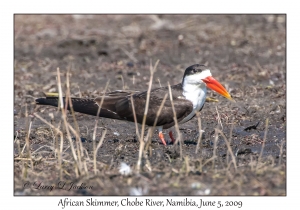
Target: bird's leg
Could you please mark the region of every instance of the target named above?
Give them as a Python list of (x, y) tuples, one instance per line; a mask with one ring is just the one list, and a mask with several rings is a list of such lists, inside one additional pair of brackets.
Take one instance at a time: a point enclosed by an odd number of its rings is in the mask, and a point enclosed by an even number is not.
[(158, 129), (159, 133), (159, 137), (162, 142), (165, 146), (167, 145), (162, 132), (163, 127), (161, 126), (159, 126)]
[(174, 139), (172, 131), (169, 131), (169, 135), (171, 139), (173, 144), (175, 143), (175, 139)]
[(166, 146), (167, 145), (163, 135), (162, 131), (159, 131), (159, 137), (164, 145)]

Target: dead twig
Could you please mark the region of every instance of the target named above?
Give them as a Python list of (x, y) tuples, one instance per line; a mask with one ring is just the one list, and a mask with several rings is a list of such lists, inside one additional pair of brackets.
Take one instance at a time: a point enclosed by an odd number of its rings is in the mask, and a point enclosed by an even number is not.
[(67, 137), (69, 141), (71, 148), (72, 154), (74, 159), (75, 169), (76, 177), (78, 177), (80, 172), (81, 167), (81, 163), (79, 161), (78, 163), (78, 158), (76, 154), (72, 140), (70, 133), (68, 124), (67, 119), (66, 112), (64, 108), (64, 104), (63, 100), (62, 91), (60, 75), (60, 71), (58, 67), (57, 70), (57, 75), (59, 95), (59, 103), (60, 107), (59, 107), (62, 113), (62, 116), (65, 128), (67, 133)]
[(265, 145), (265, 143), (267, 135), (268, 127), (269, 123), (269, 119), (267, 117), (266, 122), (266, 124), (264, 136), (261, 150), (258, 160), (256, 169), (258, 169), (259, 164), (258, 164), (260, 161), (262, 157), (263, 152)]
[(26, 132), (27, 132), (26, 135), (25, 139), (27, 152), (28, 156), (28, 157), (30, 160), (31, 166), (32, 171), (33, 169), (33, 163), (31, 155), (30, 146), (29, 138), (30, 136), (31, 128), (32, 124), (32, 120), (31, 119), (28, 126), (28, 123), (29, 119), (27, 107), (27, 103), (25, 106), (25, 116), (27, 120), (26, 121), (26, 129), (27, 127)]
[(38, 114), (34, 113), (35, 118), (36, 117), (49, 126), (57, 132), (60, 136), (60, 149), (57, 149), (55, 146), (55, 149), (58, 155), (57, 154), (58, 158), (58, 164), (60, 171), (60, 178), (62, 181), (62, 170), (63, 172), (62, 165), (62, 158), (63, 142), (63, 133), (57, 128), (50, 123), (48, 122), (40, 116)]
[(139, 156), (137, 163), (137, 171), (139, 174), (140, 169), (142, 154), (144, 147), (144, 140), (143, 140), (145, 128), (146, 122), (146, 118), (148, 113), (150, 97), (150, 94), (152, 86), (154, 72), (156, 71), (157, 66), (159, 62), (159, 60), (158, 59), (154, 66), (153, 68), (151, 62), (150, 69), (150, 76), (148, 89), (147, 94), (146, 102), (143, 119), (142, 124), (141, 135), (139, 141), (140, 141)]
[[(103, 104), (105, 96), (105, 94), (107, 90), (109, 84), (109, 80), (108, 80), (104, 90), (104, 93), (101, 99), (97, 112), (97, 116), (95, 121), (95, 125), (93, 135), (93, 152), (94, 150), (93, 155), (94, 172), (95, 176), (97, 172), (96, 169), (96, 155), (97, 151), (96, 144), (96, 136), (97, 126), (99, 118), (100, 112), (101, 112), (101, 108)], [(101, 140), (103, 136), (104, 139), (103, 135), (102, 134)], [(105, 132), (106, 134), (106, 129)]]
[(196, 114), (198, 121), (199, 136), (198, 139), (195, 152), (196, 154), (198, 153), (198, 149), (201, 149), (201, 145), (202, 131), (200, 113), (201, 112), (197, 112)]
[(168, 87), (169, 91), (170, 101), (172, 106), (173, 114), (173, 119), (175, 123), (175, 129), (177, 133), (177, 137), (174, 143), (175, 146), (179, 141), (180, 149), (180, 158), (182, 161), (182, 137), (179, 129), (179, 125), (178, 123), (175, 109), (172, 95), (172, 91), (169, 83), (168, 81)]
[(94, 151), (94, 160), (93, 158), (94, 166), (94, 170), (95, 176), (97, 172), (96, 157), (97, 153), (99, 149), (102, 145), (103, 141), (107, 131), (107, 129), (105, 129), (98, 144), (97, 145), (97, 146)]
[(226, 137), (222, 131), (218, 129), (216, 129), (217, 132), (221, 134), (224, 139), (227, 146), (229, 152), (232, 158), (232, 161), (234, 165), (235, 169), (236, 170), (237, 170), (237, 166), (235, 156), (233, 152), (231, 146), (230, 148), (230, 144)]

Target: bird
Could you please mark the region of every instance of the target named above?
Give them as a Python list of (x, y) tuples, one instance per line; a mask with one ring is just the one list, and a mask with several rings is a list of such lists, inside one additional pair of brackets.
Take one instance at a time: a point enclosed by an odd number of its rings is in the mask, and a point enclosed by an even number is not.
[[(214, 78), (212, 76), (210, 69), (201, 64), (195, 64), (186, 68), (181, 83), (170, 86), (171, 92), (169, 90), (169, 86), (157, 88), (150, 90), (150, 95), (148, 109), (145, 122), (147, 126), (157, 127), (159, 133), (158, 135), (161, 141), (165, 145), (167, 145), (162, 131), (175, 125), (174, 115), (176, 117), (178, 124), (182, 124), (192, 119), (196, 114), (196, 113), (201, 111), (206, 100), (207, 88), (209, 88), (230, 100), (234, 101), (226, 89)], [(95, 98), (75, 98), (71, 97), (72, 106), (74, 111), (90, 115), (97, 116), (107, 118), (126, 121), (135, 122), (142, 124), (143, 120), (148, 91), (117, 90), (106, 93), (102, 96)], [(59, 102), (59, 98), (57, 94), (46, 94), (46, 97), (36, 99), (35, 102), (39, 105), (48, 105), (58, 107)], [(166, 94), (167, 96), (161, 110), (159, 116), (156, 115)], [(173, 143), (175, 142), (172, 132), (170, 130), (169, 135)], [(101, 107), (100, 112), (98, 110), (101, 103), (102, 97), (104, 97)], [(70, 106), (68, 105), (67, 109), (70, 110)], [(63, 99), (65, 105), (65, 96)], [(170, 92), (172, 97), (170, 97)]]

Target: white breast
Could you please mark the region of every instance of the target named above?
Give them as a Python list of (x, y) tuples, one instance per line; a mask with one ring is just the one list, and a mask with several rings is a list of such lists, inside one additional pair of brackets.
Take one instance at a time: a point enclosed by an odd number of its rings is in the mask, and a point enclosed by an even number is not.
[(191, 101), (193, 105), (193, 111), (181, 121), (180, 120), (180, 124), (184, 123), (188, 121), (194, 116), (196, 112), (200, 110), (204, 104), (206, 99), (206, 93), (207, 91), (205, 83), (194, 85), (196, 84), (185, 84), (183, 88), (183, 94), (185, 98), (186, 99)]

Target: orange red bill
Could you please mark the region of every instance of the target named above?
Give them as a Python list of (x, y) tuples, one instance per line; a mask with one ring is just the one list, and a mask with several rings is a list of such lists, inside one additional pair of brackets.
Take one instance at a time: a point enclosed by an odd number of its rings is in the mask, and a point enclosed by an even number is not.
[(215, 91), (226, 98), (230, 100), (234, 101), (231, 96), (225, 88), (215, 79), (211, 76), (209, 76), (204, 79), (202, 79), (206, 84), (208, 88), (209, 88)]

